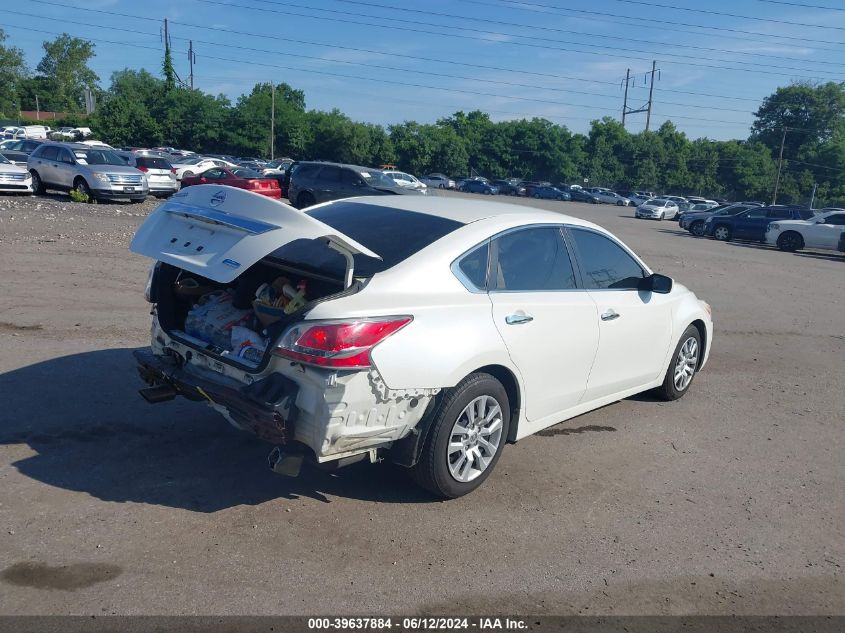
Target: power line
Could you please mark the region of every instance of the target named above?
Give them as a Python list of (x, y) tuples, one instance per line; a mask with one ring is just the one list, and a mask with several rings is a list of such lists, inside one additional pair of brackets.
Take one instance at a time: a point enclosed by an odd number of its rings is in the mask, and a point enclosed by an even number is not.
[[(574, 49), (535, 43), (497, 39), (428, 30), (367, 22), (345, 18), (335, 18), (294, 13), (288, 8), (283, 11), (260, 7), (235, 4), (218, 0), (197, 0), (205, 3), (217, 5), (278, 13), (320, 20), (326, 20), (394, 30), (401, 30), (439, 36), (475, 40), (513, 46), (521, 46), (630, 60), (651, 61), (651, 57), (634, 57), (627, 55)], [(784, 70), (793, 70), (800, 73), (813, 72), (809, 69), (779, 66), (735, 60), (725, 60), (662, 52), (646, 51), (630, 49), (635, 52), (661, 56), (665, 63), (676, 65), (784, 76)], [(361, 17), (405, 24), (407, 23), (481, 34), (496, 37), (513, 37), (542, 42), (563, 42), (572, 45), (613, 51), (618, 49), (614, 47), (533, 36), (440, 24), (373, 15), (362, 15), (354, 12), (299, 5), (287, 2), (283, 3), (270, 0), (252, 0), (272, 5), (302, 8), (313, 11), (355, 17)], [(692, 60), (703, 59), (711, 61), (730, 61), (734, 63), (780, 69), (777, 71), (771, 71), (756, 69), (669, 60), (665, 57), (673, 57)], [(404, 12), (410, 11), (404, 7), (368, 3), (374, 6)], [(446, 17), (470, 20), (477, 18), (447, 14), (438, 14)], [(808, 79), (830, 81), (830, 77), (808, 76)], [(358, 4), (368, 4), (355, 0), (334, 0)], [(840, 75), (827, 72), (825, 74), (841, 77)]]
[[(476, 16), (464, 16), (433, 11), (401, 7), (402, 12), (442, 17), (450, 19), (462, 19), (491, 24), (510, 26), (552, 32), (594, 37), (603, 34), (562, 29), (543, 25), (523, 24), (507, 21), (497, 20)], [(673, 43), (673, 47), (678, 48), (701, 50), (732, 55), (739, 53), (745, 55), (803, 63), (811, 62), (799, 58), (705, 47), (686, 43), (682, 44)], [(392, 9), (399, 10), (399, 7), (361, 0), (333, 0), (339, 2), (382, 9)], [(662, 46), (666, 43), (637, 37), (636, 44), (654, 44)], [(813, 61), (813, 63), (835, 66), (844, 66), (839, 62)], [(645, 51), (637, 49), (627, 49), (639, 53), (656, 54), (652, 51)], [(497, 35), (510, 35), (524, 38), (529, 36), (493, 32)], [(561, 41), (559, 40), (548, 40), (544, 38), (528, 38), (546, 41)], [(422, 23), (430, 26), (448, 26), (427, 23)], [(279, 4), (270, 0), (265, 0), (271, 4)], [(759, 65), (755, 62), (738, 62), (745, 63)], [(809, 69), (793, 69), (805, 72)], [(586, 45), (581, 43), (569, 42), (573, 44)], [(639, 0), (629, 0), (633, 2), (638, 2)], [(458, 28), (449, 25), (448, 28)], [(599, 48), (609, 48), (604, 45)], [(668, 5), (654, 5), (663, 7)], [(727, 61), (718, 59), (713, 61)], [(782, 66), (769, 66), (780, 68)], [(615, 0), (621, 2), (626, 0)]]
[(833, 11), (845, 11), (845, 8), (825, 6), (812, 4), (805, 4), (781, 0), (755, 0), (758, 2), (798, 7), (803, 8), (821, 9)]
[[(768, 33), (729, 28), (679, 22), (604, 12), (592, 11), (538, 3), (527, 0), (498, 0), (507, 4), (520, 6), (515, 7), (511, 6), (510, 9), (517, 9), (521, 7), (533, 7), (546, 10), (550, 9), (578, 14), (600, 16), (605, 16), (627, 20), (633, 20), (655, 24), (664, 24), (676, 27), (678, 26), (712, 30), (743, 35), (760, 36), (768, 39), (764, 40), (770, 42), (774, 39), (792, 40), (807, 43), (807, 37), (780, 35), (774, 36)], [(455, 0), (460, 2), (486, 6), (489, 9), (489, 0)], [(811, 42), (843, 46), (841, 41), (824, 40), (813, 38)]]
[[(515, 73), (604, 85), (619, 86), (617, 82), (591, 79), (527, 70), (509, 68), (427, 57), (375, 50), (286, 37), (285, 42), (375, 54), (427, 62), (441, 63), (495, 71)], [(158, 22), (159, 19), (123, 13), (63, 4), (46, 0), (30, 0), (41, 4), (126, 18)], [(219, 27), (204, 26), (173, 20), (169, 21), (174, 24), (179, 24), (186, 27), (210, 31), (228, 33), (277, 41), (278, 37)], [(662, 88), (662, 92), (714, 98), (729, 100), (759, 102), (757, 98), (675, 89)], [(259, 10), (258, 7), (244, 7)], [(691, 104), (670, 104), (687, 106)], [(319, 19), (319, 16), (306, 16)]]
[(675, 10), (701, 14), (736, 18), (754, 21), (805, 27), (838, 30), (845, 30), (845, 27), (826, 25), (810, 24), (806, 23), (744, 15), (704, 9), (700, 9), (664, 4), (642, 0), (613, 0), (615, 2), (660, 8), (665, 8)]

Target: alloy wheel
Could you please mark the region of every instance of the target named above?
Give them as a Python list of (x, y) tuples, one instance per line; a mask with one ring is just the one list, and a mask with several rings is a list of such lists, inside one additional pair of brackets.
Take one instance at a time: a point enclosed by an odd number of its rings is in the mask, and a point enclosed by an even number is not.
[(675, 388), (679, 391), (684, 391), (689, 385), (692, 379), (698, 363), (698, 352), (699, 346), (697, 340), (693, 337), (689, 337), (680, 348), (676, 361), (673, 380)]
[(718, 240), (723, 241), (727, 240), (729, 236), (729, 232), (726, 227), (720, 226), (715, 229), (714, 233), (714, 237)]
[(493, 396), (483, 395), (475, 398), (462, 410), (451, 430), (446, 456), (449, 472), (456, 481), (467, 482), (474, 480), (484, 472), (492, 462), (502, 441), (503, 421), (501, 405)]

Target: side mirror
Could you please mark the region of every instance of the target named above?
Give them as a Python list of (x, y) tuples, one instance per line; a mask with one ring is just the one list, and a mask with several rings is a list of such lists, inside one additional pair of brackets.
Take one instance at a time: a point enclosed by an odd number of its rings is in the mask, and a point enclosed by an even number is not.
[(673, 285), (673, 280), (669, 277), (655, 273), (643, 279), (639, 289), (646, 291), (661, 294), (667, 294), (671, 292)]

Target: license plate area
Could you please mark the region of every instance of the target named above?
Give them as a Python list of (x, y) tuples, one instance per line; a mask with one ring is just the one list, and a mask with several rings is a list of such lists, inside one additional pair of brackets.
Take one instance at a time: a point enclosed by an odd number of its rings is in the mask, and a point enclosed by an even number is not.
[(129, 193), (134, 192), (136, 191), (136, 187), (130, 186), (124, 186), (123, 189), (123, 191)]

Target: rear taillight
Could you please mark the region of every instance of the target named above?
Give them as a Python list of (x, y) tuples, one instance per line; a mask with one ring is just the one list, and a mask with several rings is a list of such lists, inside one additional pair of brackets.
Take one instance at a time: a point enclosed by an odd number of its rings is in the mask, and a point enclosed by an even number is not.
[(148, 172), (149, 170), (150, 169), (144, 166), (136, 166), (136, 169), (143, 172)]
[(308, 364), (324, 367), (343, 369), (357, 369), (369, 367), (373, 364), (370, 355), (372, 348), (412, 321), (411, 316), (402, 316), (345, 321), (303, 322), (293, 327), (284, 334), (274, 353), (285, 358)]
[(177, 174), (177, 170), (175, 168), (171, 168), (170, 171), (173, 175)]

